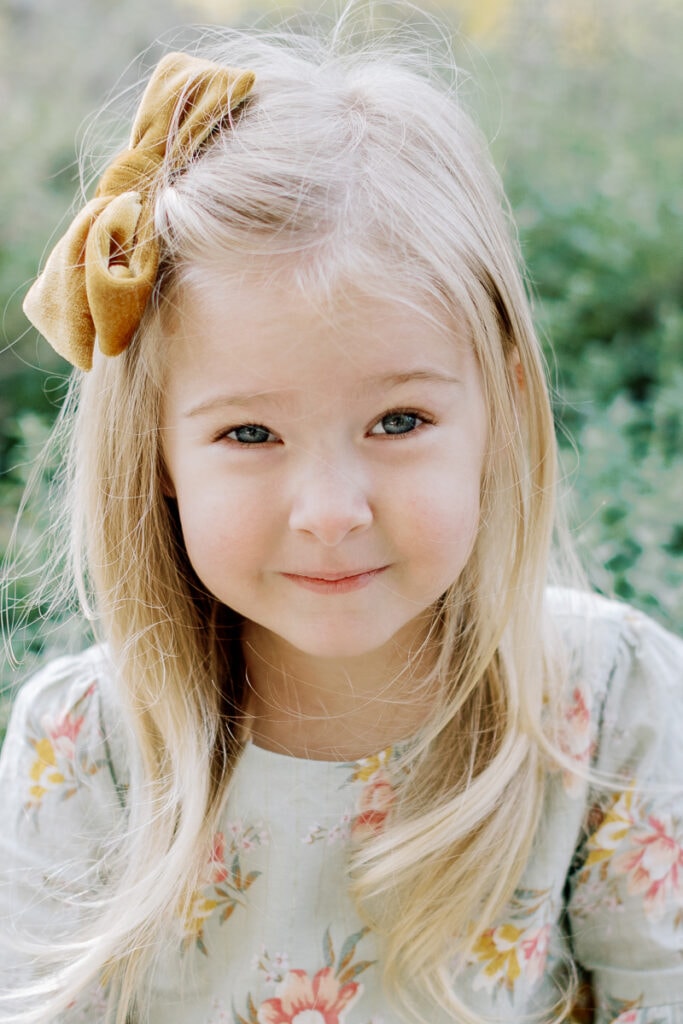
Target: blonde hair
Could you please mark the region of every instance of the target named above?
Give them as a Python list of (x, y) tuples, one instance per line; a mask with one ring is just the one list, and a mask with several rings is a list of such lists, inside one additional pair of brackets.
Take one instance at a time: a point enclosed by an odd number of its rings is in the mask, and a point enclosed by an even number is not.
[(64, 987), (47, 1008), (54, 1013), (104, 966), (117, 994), (117, 1024), (144, 1001), (144, 982), (162, 937), (194, 893), (244, 740), (240, 720), (244, 695), (236, 620), (200, 585), (186, 557), (172, 501), (166, 498), (159, 424), (163, 390), (164, 337), (183, 284), (215, 265), (282, 270), (308, 295), (331, 296), (346, 287), (421, 306), (444, 321), (465, 323), (481, 368), (489, 419), (489, 446), (482, 484), (482, 513), (476, 544), (465, 570), (435, 608), (430, 639), (440, 650), (432, 676), (441, 697), (419, 740), (405, 755), (410, 762), (396, 812), (385, 831), (354, 852), (349, 885), (361, 914), (382, 938), (387, 988), (415, 1021), (423, 997), (464, 1023), (481, 1019), (453, 993), (451, 974), (509, 901), (531, 852), (550, 758), (556, 755), (558, 704), (564, 676), (543, 610), (554, 517), (557, 454), (545, 375), (503, 195), (480, 138), (454, 97), (455, 87), (415, 70), (418, 58), (372, 44), (349, 52), (306, 37), (269, 38), (216, 30), (196, 48), (204, 57), (256, 71), (255, 92), (183, 173), (160, 179), (155, 211), (162, 259), (156, 290), (133, 344), (119, 359), (96, 358), (93, 370), (74, 384), (70, 492), (75, 567), (82, 594), (112, 652), (119, 689), (134, 728), (139, 756), (133, 770), (127, 826), (108, 904), (62, 976)]

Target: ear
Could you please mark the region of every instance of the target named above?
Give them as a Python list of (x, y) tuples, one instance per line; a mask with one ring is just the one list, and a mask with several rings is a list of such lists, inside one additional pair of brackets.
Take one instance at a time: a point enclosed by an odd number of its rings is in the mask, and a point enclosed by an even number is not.
[(512, 351), (510, 357), (510, 367), (516, 381), (519, 392), (523, 394), (526, 389), (525, 376), (517, 346), (515, 346)]

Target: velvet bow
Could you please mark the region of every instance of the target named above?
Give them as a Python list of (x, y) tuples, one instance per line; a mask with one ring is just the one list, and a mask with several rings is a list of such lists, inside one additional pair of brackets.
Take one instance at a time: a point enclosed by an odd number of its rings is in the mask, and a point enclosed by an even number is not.
[(157, 277), (159, 251), (153, 225), (154, 188), (165, 160), (170, 170), (185, 167), (215, 126), (243, 101), (254, 85), (253, 72), (227, 68), (180, 53), (171, 53), (161, 60), (148, 83), (135, 119), (129, 149), (120, 154), (102, 175), (94, 198), (84, 207), (52, 251), (43, 270), (25, 297), (24, 310), (29, 320), (61, 355), (83, 371), (91, 369), (95, 339), (104, 355), (119, 355), (128, 345), (140, 321)]

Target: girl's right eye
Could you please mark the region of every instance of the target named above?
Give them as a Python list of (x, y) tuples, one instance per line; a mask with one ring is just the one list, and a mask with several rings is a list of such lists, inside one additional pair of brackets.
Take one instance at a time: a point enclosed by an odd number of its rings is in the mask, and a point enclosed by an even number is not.
[(253, 445), (260, 445), (275, 441), (277, 441), (277, 437), (273, 433), (263, 426), (252, 424), (248, 424), (236, 427), (221, 436), (246, 446)]

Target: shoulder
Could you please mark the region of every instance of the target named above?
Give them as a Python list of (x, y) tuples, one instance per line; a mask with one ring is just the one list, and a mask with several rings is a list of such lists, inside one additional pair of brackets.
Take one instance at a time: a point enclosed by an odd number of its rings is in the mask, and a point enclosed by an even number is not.
[(78, 655), (58, 658), (48, 663), (22, 686), (15, 701), (0, 762), (0, 777), (22, 791), (22, 805), (26, 810), (35, 811), (47, 804), (64, 801), (101, 787), (103, 783), (119, 793), (127, 787), (128, 742), (114, 683), (114, 672), (106, 647), (95, 646)]
[(15, 701), (0, 759), (0, 944), (4, 948), (0, 964), (0, 986), (35, 979), (34, 964), (52, 942), (62, 941), (79, 919), (90, 896), (99, 895), (127, 822), (128, 796), (124, 731), (115, 696), (114, 674), (105, 648), (93, 648), (78, 656), (53, 659), (22, 686)]
[(681, 915), (683, 893), (683, 642), (645, 615), (623, 603), (569, 591), (557, 591), (547, 601), (568, 644), (573, 693), (586, 698), (577, 719), (586, 727), (592, 770), (589, 786), (576, 788), (585, 798), (579, 841), (566, 888), (568, 931), (576, 961), (591, 974), (601, 1022), (627, 1016), (635, 1022), (678, 1020), (683, 1004), (683, 979)]
[(627, 658), (658, 663), (677, 664), (683, 670), (683, 640), (665, 629), (648, 616), (622, 601), (611, 600), (591, 592), (551, 586), (546, 593), (546, 604), (552, 618), (564, 636), (571, 654), (577, 659), (582, 655), (592, 660), (585, 666), (595, 674), (610, 670), (615, 660)]
[(613, 601), (595, 594), (550, 587), (547, 596), (547, 607), (563, 638), (570, 668), (574, 674), (580, 674), (596, 695), (605, 697), (608, 691), (621, 690), (626, 686), (651, 696), (655, 690), (673, 697), (683, 694), (683, 640), (654, 622), (649, 616), (621, 601)]
[(553, 588), (548, 592), (547, 606), (563, 638), (569, 664), (570, 701), (581, 705), (592, 736), (593, 764), (599, 771), (654, 779), (670, 773), (671, 767), (682, 760), (680, 738), (683, 727), (683, 641), (631, 606), (589, 593)]
[(50, 660), (22, 685), (15, 700), (14, 715), (30, 716), (44, 712), (56, 712), (60, 709), (66, 710), (82, 704), (89, 708), (99, 702), (102, 691), (109, 686), (112, 672), (106, 646), (98, 644), (78, 654), (59, 657)]

